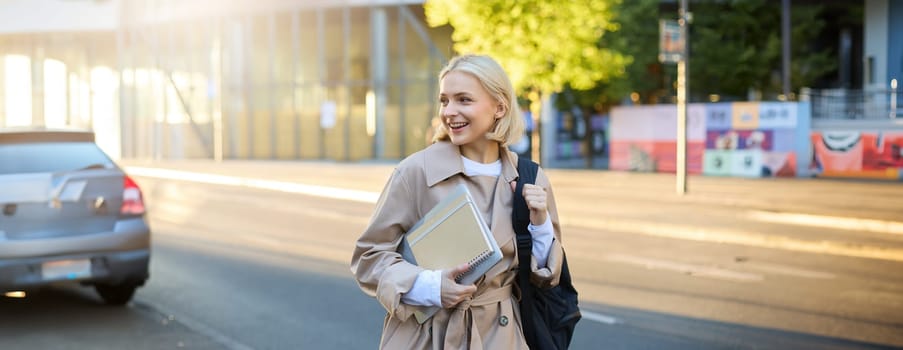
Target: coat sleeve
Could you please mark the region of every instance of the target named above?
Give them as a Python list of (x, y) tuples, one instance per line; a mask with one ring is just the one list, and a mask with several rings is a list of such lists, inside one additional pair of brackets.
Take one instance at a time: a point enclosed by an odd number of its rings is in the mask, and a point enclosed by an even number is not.
[(402, 294), (407, 292), (411, 289), (418, 274), (423, 269), (404, 260), (396, 250), (406, 230), (415, 223), (419, 216), (412, 190), (406, 181), (404, 175), (396, 168), (383, 190), (375, 208), (374, 213), (367, 227), (356, 243), (351, 262), (351, 269), (360, 288), (368, 295), (375, 296), (380, 303), (389, 313), (404, 321), (413, 314), (415, 306), (402, 304), (400, 300)]
[(554, 239), (551, 246), (546, 266), (540, 269), (534, 257), (531, 260), (531, 282), (536, 285), (542, 288), (549, 288), (558, 285), (563, 261), (563, 250), (561, 242), (561, 235), (560, 224), (554, 194), (552, 190), (550, 181), (541, 168), (537, 172), (536, 184), (544, 188), (547, 194), (547, 208), (552, 224), (554, 232)]

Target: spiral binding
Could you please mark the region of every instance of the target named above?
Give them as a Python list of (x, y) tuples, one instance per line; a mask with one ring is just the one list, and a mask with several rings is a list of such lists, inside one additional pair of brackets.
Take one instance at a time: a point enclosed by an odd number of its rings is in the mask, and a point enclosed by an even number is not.
[(491, 250), (484, 250), (483, 252), (468, 262), (468, 269), (459, 275), (455, 280), (459, 283), (463, 276), (467, 275), (471, 273), (480, 265), (489, 258), (493, 255)]

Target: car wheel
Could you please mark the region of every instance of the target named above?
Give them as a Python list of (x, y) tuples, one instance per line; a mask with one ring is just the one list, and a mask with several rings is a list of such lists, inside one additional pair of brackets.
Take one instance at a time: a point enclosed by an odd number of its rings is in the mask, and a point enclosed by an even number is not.
[(134, 293), (138, 286), (133, 284), (122, 284), (118, 285), (102, 284), (98, 284), (94, 286), (97, 292), (107, 305), (123, 305), (130, 301)]

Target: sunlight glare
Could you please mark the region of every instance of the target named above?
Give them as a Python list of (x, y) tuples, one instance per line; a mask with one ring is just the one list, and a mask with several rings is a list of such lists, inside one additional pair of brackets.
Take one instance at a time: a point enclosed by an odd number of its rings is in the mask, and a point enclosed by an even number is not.
[(26, 292), (22, 291), (11, 291), (5, 293), (5, 296), (9, 298), (25, 298), (26, 296)]

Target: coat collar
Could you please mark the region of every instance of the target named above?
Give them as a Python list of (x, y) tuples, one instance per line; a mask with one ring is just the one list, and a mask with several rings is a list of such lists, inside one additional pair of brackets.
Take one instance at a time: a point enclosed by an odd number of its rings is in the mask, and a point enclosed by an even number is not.
[[(431, 145), (425, 149), (425, 157), (424, 161), (427, 186), (431, 187), (436, 184), (454, 175), (459, 173), (463, 174), (463, 163), (461, 159), (460, 148), (448, 141), (440, 141)], [(501, 175), (505, 182), (510, 182), (516, 180), (518, 176), (516, 168), (517, 160), (517, 155), (500, 146), (500, 157), (502, 165)]]

